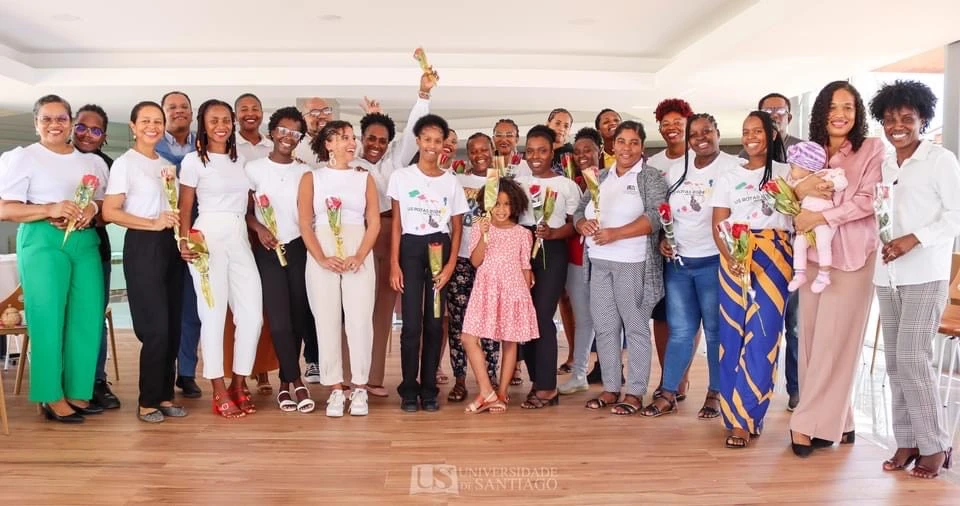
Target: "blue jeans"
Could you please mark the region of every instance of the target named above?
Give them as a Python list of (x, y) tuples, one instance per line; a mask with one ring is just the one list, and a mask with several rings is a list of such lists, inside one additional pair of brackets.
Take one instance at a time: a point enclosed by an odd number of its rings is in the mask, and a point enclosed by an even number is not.
[(696, 258), (683, 257), (683, 266), (673, 261), (665, 266), (666, 309), (670, 335), (665, 355), (662, 389), (674, 393), (678, 391), (682, 379), (692, 360), (694, 352), (694, 338), (702, 322), (707, 345), (707, 359), (709, 375), (709, 391), (719, 391), (719, 276), (719, 255), (710, 257)]
[(189, 269), (184, 269), (184, 282), (183, 301), (181, 321), (181, 337), (178, 355), (178, 376), (195, 377), (198, 358), (197, 350), (199, 345), (200, 335), (200, 320), (198, 314), (197, 299)]
[(799, 394), (798, 377), (798, 310), (799, 290), (789, 294), (785, 310), (785, 339), (786, 343), (785, 352), (785, 370), (786, 388), (789, 395), (794, 395)]
[[(99, 381), (101, 380), (105, 381), (107, 378), (105, 367), (107, 355), (107, 332), (106, 321), (104, 317), (100, 346), (95, 373), (95, 379)], [(111, 261), (108, 259), (102, 262), (102, 266), (104, 281), (104, 305), (103, 312), (104, 314), (109, 303), (111, 270)]]

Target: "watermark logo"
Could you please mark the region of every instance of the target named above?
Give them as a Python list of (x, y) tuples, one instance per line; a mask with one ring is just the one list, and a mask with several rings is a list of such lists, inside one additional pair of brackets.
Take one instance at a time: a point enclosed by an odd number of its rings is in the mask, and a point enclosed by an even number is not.
[(459, 486), (458, 471), (456, 467), (452, 465), (432, 464), (422, 464), (411, 467), (410, 486), (410, 495), (423, 494), (446, 494), (459, 495)]
[(470, 467), (459, 467), (447, 464), (421, 464), (411, 467), (410, 486), (410, 494), (442, 494), (457, 495), (461, 493), (510, 492), (547, 493), (559, 491), (559, 482), (557, 469), (552, 467), (496, 466)]

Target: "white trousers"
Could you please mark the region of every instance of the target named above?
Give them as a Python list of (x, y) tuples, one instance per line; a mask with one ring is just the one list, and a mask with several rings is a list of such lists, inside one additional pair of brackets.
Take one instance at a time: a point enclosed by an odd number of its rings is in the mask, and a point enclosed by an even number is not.
[(240, 215), (229, 213), (206, 213), (199, 216), (193, 227), (203, 232), (209, 251), (209, 281), (214, 303), (213, 307), (208, 306), (201, 288), (201, 277), (192, 263), (189, 268), (197, 296), (198, 313), (201, 323), (200, 343), (203, 360), (203, 376), (208, 379), (224, 378), (223, 363), (225, 318), (228, 305), (232, 311), (236, 327), (233, 356), (233, 374), (248, 376), (252, 371), (263, 321), (261, 283), (248, 237), (245, 219)]
[[(352, 384), (365, 385), (368, 381), (371, 364), (373, 339), (373, 328), (372, 321), (376, 280), (373, 255), (369, 252), (358, 272), (338, 274), (323, 268), (308, 254), (305, 277), (309, 304), (316, 323), (321, 381), (323, 385), (333, 385), (343, 382), (343, 367), (341, 355), (341, 336), (345, 326), (348, 346)], [(342, 229), (344, 255), (351, 256), (356, 252), (362, 241), (365, 231), (364, 225), (345, 225)], [(335, 255), (335, 237), (327, 225), (318, 225), (315, 231), (325, 255)]]

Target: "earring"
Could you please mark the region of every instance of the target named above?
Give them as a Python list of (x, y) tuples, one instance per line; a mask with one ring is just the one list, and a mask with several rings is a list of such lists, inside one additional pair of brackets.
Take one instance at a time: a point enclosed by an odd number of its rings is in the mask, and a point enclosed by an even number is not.
[(336, 164), (335, 154), (332, 151), (329, 156), (329, 162), (328, 166), (335, 166)]

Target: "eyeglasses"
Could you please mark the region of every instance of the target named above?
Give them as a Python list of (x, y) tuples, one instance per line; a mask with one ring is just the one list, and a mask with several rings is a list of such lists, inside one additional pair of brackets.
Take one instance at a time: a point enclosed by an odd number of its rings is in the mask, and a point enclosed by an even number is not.
[(98, 138), (103, 136), (104, 130), (98, 127), (89, 127), (82, 123), (77, 123), (74, 128), (75, 134), (81, 134), (88, 133), (92, 136)]
[(38, 122), (44, 125), (48, 125), (52, 123), (64, 124), (68, 124), (71, 119), (68, 115), (62, 115), (54, 117), (46, 116), (42, 116), (38, 117)]
[(313, 109), (307, 112), (306, 115), (317, 117), (323, 116), (325, 115), (329, 115), (333, 113), (333, 109), (330, 107), (325, 107), (320, 109)]
[(789, 109), (785, 107), (779, 107), (775, 108), (764, 108), (760, 110), (772, 116), (777, 115), (783, 116), (789, 113)]
[(278, 137), (288, 137), (286, 136), (292, 137), (295, 141), (299, 141), (303, 136), (303, 135), (300, 131), (292, 130), (286, 128), (281, 126), (277, 126), (276, 129), (277, 133), (279, 134)]

